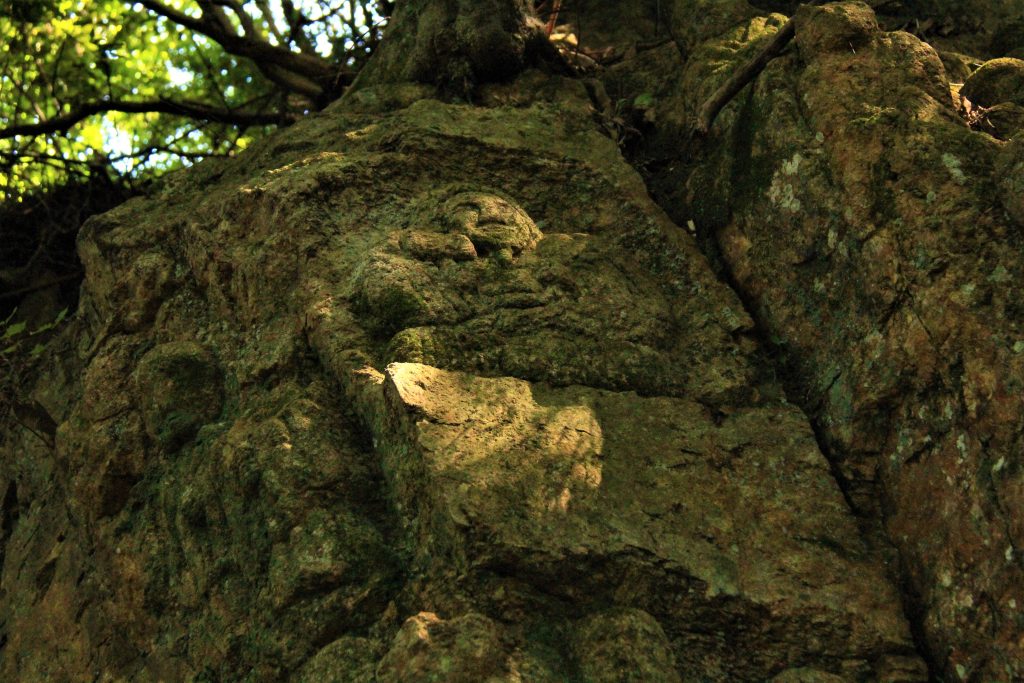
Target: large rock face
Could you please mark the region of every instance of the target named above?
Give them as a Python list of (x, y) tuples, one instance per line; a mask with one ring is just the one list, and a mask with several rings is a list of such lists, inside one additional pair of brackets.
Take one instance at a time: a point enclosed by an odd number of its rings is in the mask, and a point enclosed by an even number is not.
[[(864, 521), (880, 520), (899, 553), (912, 605), (936, 673), (948, 680), (1006, 681), (1024, 678), (1024, 525), (1024, 474), (1021, 457), (1024, 372), (1024, 312), (1019, 291), (1024, 269), (1021, 253), (1021, 144), (970, 130), (959, 115), (942, 62), (933, 48), (907, 33), (882, 31), (867, 4), (843, 1), (797, 12), (795, 51), (776, 61), (724, 111), (702, 157), (661, 159), (652, 176), (663, 203), (680, 223), (693, 217), (698, 233), (749, 306), (761, 333), (787, 364), (788, 394), (807, 410), (856, 512)], [(687, 116), (730, 72), (768, 39), (783, 17), (743, 16), (744, 3), (722, 3), (718, 21), (733, 24), (690, 36), (683, 27), (674, 34), (690, 55), (679, 86), (651, 83), (649, 66), (624, 64), (611, 72), (612, 83), (658, 88), (650, 119), (659, 122), (661, 140), (677, 138)], [(1009, 91), (1017, 60), (1001, 60), (990, 68)], [(683, 15), (694, 3), (676, 2)]]
[(132, 202), (88, 224), (79, 241), (87, 273), (81, 312), (57, 345), (33, 396), (58, 424), (53, 445), (17, 425), (7, 426), (2, 454), (3, 517), (0, 675), (4, 680), (387, 681), (735, 681), (926, 680), (891, 573), (865, 540), (802, 411), (786, 400), (738, 297), (716, 278), (694, 242), (656, 207), (612, 141), (599, 132), (584, 84), (528, 73), (512, 85), (489, 88), (480, 107), (443, 104), (413, 86), (369, 88), (231, 162), (204, 165), (171, 178), (160, 197)]
[[(1021, 467), (1024, 311), (1021, 307), (1024, 145), (966, 127), (937, 52), (908, 33), (885, 33), (866, 4), (846, 2), (799, 10), (795, 46), (722, 113), (710, 139), (689, 145), (685, 129), (701, 101), (784, 25), (780, 2), (685, 0), (655, 5), (637, 0), (594, 12), (594, 36), (635, 42), (651, 29), (673, 38), (626, 49), (598, 83), (525, 72), (515, 82), (478, 88), (476, 106), (445, 104), (424, 85), (364, 83), (343, 101), (233, 160), (205, 164), (169, 179), (159, 196), (127, 204), (87, 224), (78, 243), (87, 274), (80, 312), (56, 343), (30, 397), (57, 429), (4, 424), (0, 450), (0, 679), (21, 681), (912, 681), (943, 680), (1008, 681), (1024, 678), (1024, 474)], [(515, 73), (534, 58), (536, 27), (453, 0), (425, 28), (467, 17), (451, 42), (419, 45), (455, 70), (412, 74), (399, 51), (381, 61), (379, 81), (419, 80), (458, 91)], [(488, 63), (470, 31), (476, 19), (508, 39)], [(625, 136), (667, 215), (610, 139)], [(624, 109), (643, 130), (626, 130)]]

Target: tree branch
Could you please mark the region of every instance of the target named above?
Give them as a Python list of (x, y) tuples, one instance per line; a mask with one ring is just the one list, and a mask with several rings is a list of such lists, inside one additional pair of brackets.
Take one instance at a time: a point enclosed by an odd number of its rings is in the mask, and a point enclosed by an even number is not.
[[(157, 0), (138, 0), (139, 4), (157, 14), (207, 37), (218, 43), (230, 54), (250, 58), (277, 84), (291, 91), (316, 99), (324, 94), (324, 84), (350, 83), (353, 75), (346, 69), (331, 64), (319, 56), (293, 52), (284, 47), (273, 45), (267, 41), (240, 36), (233, 32), (226, 31), (217, 19), (197, 19), (165, 5)], [(212, 3), (208, 1), (203, 4), (209, 7)]]
[(237, 31), (226, 13), (221, 6), (224, 3), (216, 3), (209, 0), (197, 0), (202, 12), (203, 19), (211, 26), (216, 26), (216, 30), (222, 31), (225, 35), (233, 35), (237, 36)]
[[(771, 60), (779, 56), (795, 36), (795, 26), (794, 19), (790, 18), (777, 33), (771, 43), (737, 71), (710, 96), (701, 107), (693, 130), (696, 135), (706, 136), (709, 132), (718, 114), (745, 86), (756, 78)], [(865, 0), (875, 12), (892, 3), (893, 0)], [(806, 5), (813, 6), (827, 4), (835, 0), (810, 0)]]
[(243, 33), (248, 37), (259, 40), (266, 40), (261, 30), (256, 24), (252, 16), (246, 12), (241, 2), (237, 0), (215, 0), (218, 4), (222, 3), (231, 8), (232, 12), (236, 15), (243, 29)]
[[(741, 90), (761, 73), (770, 61), (779, 56), (795, 36), (795, 21), (791, 17), (775, 35), (771, 42), (738, 70), (709, 97), (700, 108), (694, 130), (697, 135), (707, 136), (718, 114)], [(808, 5), (823, 4), (831, 0), (811, 0)]]
[(772, 41), (752, 59), (740, 68), (707, 99), (699, 110), (695, 127), (696, 134), (704, 135), (708, 134), (718, 114), (743, 88), (760, 74), (771, 60), (778, 56), (795, 36), (795, 24), (791, 18), (776, 34)]
[(157, 0), (137, 0), (139, 4), (157, 14), (167, 19), (192, 30), (217, 40), (217, 38), (209, 34), (210, 28), (206, 21), (191, 17), (162, 3)]
[(282, 6), (289, 33), (289, 37), (294, 44), (304, 53), (312, 55), (316, 54), (315, 49), (304, 31), (304, 25), (308, 22), (302, 12), (296, 9), (292, 0), (282, 0)]
[(215, 108), (203, 104), (191, 102), (175, 102), (167, 100), (145, 101), (130, 101), (111, 100), (84, 104), (69, 112), (38, 123), (16, 125), (0, 129), (0, 140), (20, 136), (33, 136), (51, 133), (63, 133), (87, 117), (97, 114), (109, 112), (138, 113), (164, 113), (209, 121), (240, 125), (278, 125), (290, 123), (292, 119), (281, 113), (267, 113)]
[(316, 82), (292, 71), (273, 64), (265, 64), (258, 60), (254, 60), (259, 71), (269, 80), (289, 92), (300, 94), (315, 100), (323, 94), (323, 88)]

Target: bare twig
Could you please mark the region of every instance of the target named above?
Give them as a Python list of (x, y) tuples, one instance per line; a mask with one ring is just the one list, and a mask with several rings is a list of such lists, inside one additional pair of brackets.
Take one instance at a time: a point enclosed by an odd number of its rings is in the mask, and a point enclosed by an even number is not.
[(9, 291), (0, 293), (0, 300), (18, 298), (26, 294), (45, 289), (67, 282), (83, 278), (83, 271), (75, 271), (75, 272), (56, 277), (50, 278), (41, 282)]
[(215, 108), (200, 103), (190, 102), (176, 102), (167, 100), (145, 101), (130, 101), (111, 100), (84, 104), (66, 114), (60, 115), (38, 123), (15, 125), (0, 130), (0, 139), (65, 132), (79, 122), (92, 115), (109, 112), (140, 113), (158, 112), (204, 120), (241, 125), (277, 125), (289, 122), (285, 115), (278, 113), (267, 113)]
[(547, 35), (550, 36), (557, 24), (559, 13), (561, 8), (562, 0), (553, 0), (552, 8), (551, 10), (546, 28)]

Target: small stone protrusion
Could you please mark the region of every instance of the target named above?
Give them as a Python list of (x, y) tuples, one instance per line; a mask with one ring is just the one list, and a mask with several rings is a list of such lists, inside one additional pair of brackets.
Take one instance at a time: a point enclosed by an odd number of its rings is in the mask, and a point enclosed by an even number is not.
[(156, 346), (144, 355), (135, 373), (146, 431), (152, 438), (169, 451), (177, 450), (194, 436), (201, 426), (214, 419), (221, 412), (223, 400), (222, 374), (213, 357), (199, 344), (192, 342), (171, 342)]
[(402, 250), (418, 260), (429, 261), (440, 261), (444, 259), (451, 259), (455, 261), (463, 261), (475, 259), (478, 255), (473, 243), (466, 235), (419, 231), (411, 231), (402, 235), (400, 241)]
[(796, 26), (796, 42), (803, 57), (811, 57), (826, 53), (856, 50), (871, 43), (880, 30), (874, 11), (865, 2), (837, 2), (818, 7), (805, 5), (800, 8), (795, 16)]
[(604, 611), (586, 618), (578, 627), (573, 649), (582, 678), (586, 683), (638, 682), (678, 683), (681, 679), (676, 669), (670, 644), (664, 631), (656, 619), (645, 611), (632, 608), (618, 608)]
[(501, 656), (503, 649), (497, 625), (490, 619), (480, 614), (472, 612), (448, 621), (431, 612), (422, 612), (406, 620), (393, 641), (391, 648), (377, 667), (377, 680), (383, 683), (446, 681), (450, 683), (476, 683), (499, 679), (505, 668), (505, 657)]
[(965, 81), (960, 94), (976, 106), (989, 107), (1008, 102), (1024, 106), (1024, 59), (1001, 58), (987, 61)]

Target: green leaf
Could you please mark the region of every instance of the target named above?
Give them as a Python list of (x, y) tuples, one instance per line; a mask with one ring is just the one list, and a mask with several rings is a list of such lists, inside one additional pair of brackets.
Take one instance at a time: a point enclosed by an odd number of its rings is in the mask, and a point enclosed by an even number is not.
[(644, 109), (652, 107), (655, 102), (654, 96), (650, 93), (642, 93), (634, 98), (633, 105), (636, 108)]
[(11, 325), (6, 328), (0, 339), (9, 339), (23, 332), (26, 328), (26, 323), (23, 321)]

